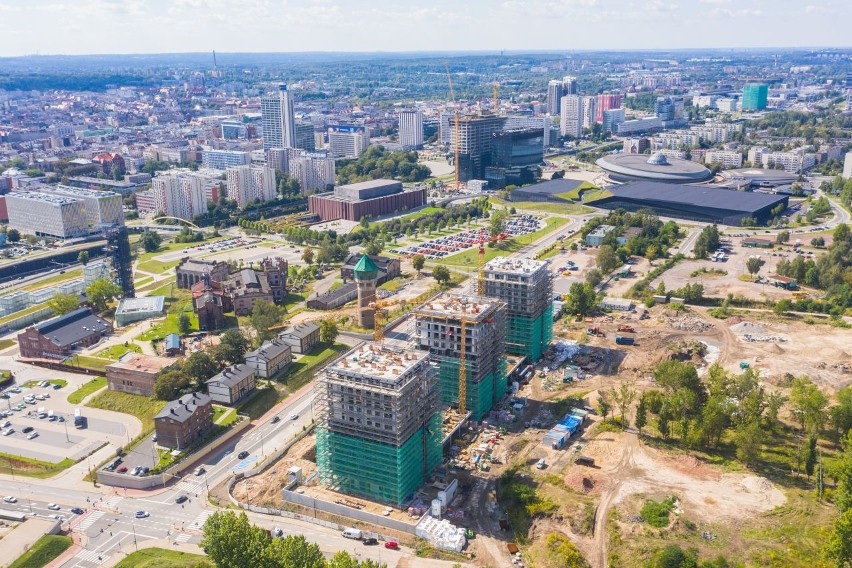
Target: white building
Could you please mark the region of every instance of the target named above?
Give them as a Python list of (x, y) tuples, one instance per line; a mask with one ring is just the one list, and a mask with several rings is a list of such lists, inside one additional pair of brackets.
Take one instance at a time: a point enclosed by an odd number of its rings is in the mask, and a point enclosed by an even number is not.
[(329, 150), (334, 157), (345, 158), (357, 158), (369, 145), (370, 140), (369, 135), (365, 129), (357, 131), (341, 131), (330, 128), (328, 133), (329, 141)]
[(83, 200), (87, 214), (89, 226), (108, 225), (124, 225), (123, 200), (120, 194), (109, 191), (99, 191), (79, 188), (63, 185), (40, 189), (45, 193), (73, 197)]
[(733, 113), (739, 111), (739, 100), (735, 98), (720, 98), (715, 101), (715, 105), (717, 109), (723, 112)]
[(296, 148), (296, 131), (294, 110), (292, 94), (288, 89), (286, 84), (280, 84), (275, 94), (261, 98), (261, 119), (264, 151), (273, 148)]
[(852, 178), (852, 152), (847, 152), (845, 155), (843, 171), (842, 177), (845, 179), (849, 179)]
[(787, 152), (773, 152), (765, 147), (753, 147), (749, 150), (748, 159), (753, 166), (774, 169), (782, 169), (787, 172), (792, 173), (800, 173), (814, 166), (816, 162), (816, 154), (806, 152), (801, 148)]
[(662, 122), (660, 118), (656, 116), (648, 117), (626, 121), (617, 125), (617, 130), (615, 133), (623, 136), (653, 130), (657, 130), (662, 128)]
[(418, 110), (401, 110), (399, 113), (399, 142), (404, 150), (410, 150), (420, 148), (423, 144), (423, 113)]
[(222, 170), (241, 165), (247, 165), (251, 163), (251, 156), (249, 152), (245, 152), (226, 150), (209, 150), (202, 152), (202, 163), (204, 167)]
[(706, 150), (704, 158), (704, 164), (709, 165), (715, 163), (720, 164), (727, 168), (738, 168), (742, 167), (743, 157), (740, 152), (719, 150)]
[(692, 101), (693, 106), (697, 108), (714, 108), (718, 96), (712, 95), (694, 95)]
[(543, 146), (547, 148), (557, 141), (551, 139), (551, 130), (553, 127), (553, 118), (549, 115), (539, 117), (525, 116), (508, 116), (504, 125), (504, 130), (534, 129), (541, 129), (543, 132)]
[(560, 133), (563, 137), (567, 136), (575, 138), (582, 138), (583, 120), (583, 102), (581, 96), (574, 94), (563, 96), (560, 103)]
[(597, 98), (593, 96), (583, 96), (583, 128), (591, 129), (596, 122), (597, 110)]
[(5, 197), (9, 220), (9, 229), (17, 229), (20, 233), (61, 238), (81, 237), (87, 234), (89, 225), (87, 211), (84, 200), (74, 197), (35, 192), (27, 193), (9, 193)]
[[(151, 199), (154, 205), (153, 212), (170, 216), (190, 220), (196, 216), (207, 212), (208, 188), (211, 184), (218, 185), (218, 180), (202, 173), (185, 171), (172, 171), (155, 176), (152, 180)], [(137, 193), (137, 209), (141, 205)], [(144, 203), (147, 208), (148, 201), (147, 197)], [(148, 209), (138, 209), (143, 212)]]
[(235, 200), (241, 208), (256, 200), (263, 202), (272, 200), (277, 197), (277, 190), (275, 180), (275, 170), (268, 166), (245, 165), (227, 169), (227, 188), (229, 198)]
[(625, 111), (622, 107), (617, 109), (609, 109), (602, 112), (602, 130), (605, 132), (612, 132), (616, 130), (617, 126), (625, 121)]
[(326, 191), (329, 185), (335, 184), (335, 160), (324, 153), (313, 153), (301, 152), (298, 156), (289, 158), (289, 175), (299, 181), (302, 192)]

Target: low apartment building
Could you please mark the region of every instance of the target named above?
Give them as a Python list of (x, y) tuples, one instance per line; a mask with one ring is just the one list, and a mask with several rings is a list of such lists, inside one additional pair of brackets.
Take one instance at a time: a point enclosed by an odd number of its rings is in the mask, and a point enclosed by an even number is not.
[(292, 360), (292, 351), (290, 346), (280, 339), (275, 339), (264, 342), (258, 349), (246, 353), (245, 356), (246, 365), (253, 368), (256, 372), (258, 377), (265, 378), (269, 378), (274, 376), (289, 366)]
[(176, 450), (183, 450), (199, 439), (212, 425), (213, 410), (211, 396), (199, 393), (191, 393), (169, 402), (163, 408), (154, 418), (157, 441), (158, 445)]
[(278, 337), (285, 343), (290, 346), (294, 353), (304, 354), (312, 350), (315, 345), (319, 342), (319, 334), (320, 326), (314, 322), (305, 322), (307, 323), (297, 324), (286, 328), (279, 333)]
[(145, 396), (153, 396), (156, 375), (165, 368), (173, 364), (174, 360), (166, 358), (133, 353), (123, 357), (116, 362), (106, 366), (106, 374), (109, 390)]
[(244, 398), (255, 389), (257, 372), (253, 367), (246, 364), (238, 364), (227, 368), (207, 381), (208, 394), (217, 403), (228, 405), (233, 405)]

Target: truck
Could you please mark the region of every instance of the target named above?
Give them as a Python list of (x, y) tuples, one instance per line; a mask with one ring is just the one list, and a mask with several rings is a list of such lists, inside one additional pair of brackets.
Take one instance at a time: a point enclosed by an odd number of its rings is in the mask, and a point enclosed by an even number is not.
[(616, 335), (615, 339), (615, 343), (619, 345), (634, 345), (636, 339), (632, 336), (622, 335)]
[(84, 427), (84, 419), (81, 412), (81, 408), (76, 408), (74, 412), (74, 426), (79, 429)]
[(618, 332), (634, 333), (636, 331), (635, 330), (632, 326), (628, 325), (619, 325), (617, 329)]

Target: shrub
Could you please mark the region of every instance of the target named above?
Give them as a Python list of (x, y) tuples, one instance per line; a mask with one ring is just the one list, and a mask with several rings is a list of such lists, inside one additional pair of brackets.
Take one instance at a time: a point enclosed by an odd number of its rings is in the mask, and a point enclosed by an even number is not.
[(672, 496), (661, 502), (657, 502), (652, 500), (647, 500), (641, 509), (640, 514), (650, 526), (657, 528), (664, 528), (668, 526), (669, 522), (669, 515), (675, 506), (676, 498)]

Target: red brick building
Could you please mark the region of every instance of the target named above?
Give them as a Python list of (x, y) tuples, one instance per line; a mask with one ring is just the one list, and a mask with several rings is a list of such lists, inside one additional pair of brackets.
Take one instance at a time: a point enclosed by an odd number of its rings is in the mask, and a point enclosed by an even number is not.
[(153, 396), (156, 376), (163, 369), (173, 364), (175, 360), (166, 358), (139, 354), (135, 354), (122, 357), (119, 361), (106, 366), (106, 374), (109, 390), (124, 392), (144, 396)]
[(309, 212), (319, 217), (321, 221), (341, 219), (356, 221), (367, 215), (374, 217), (419, 207), (427, 203), (427, 192), (426, 188), (405, 190), (401, 182), (380, 179), (335, 187), (334, 191), (309, 196)]
[(179, 450), (185, 449), (200, 438), (212, 425), (212, 400), (208, 395), (199, 393), (191, 393), (168, 403), (154, 418), (158, 446)]
[(18, 335), (19, 350), (21, 358), (50, 359), (62, 359), (66, 357), (76, 348), (88, 347), (97, 343), (104, 337), (112, 333), (113, 327), (110, 322), (100, 317), (88, 308), (81, 308), (58, 317), (46, 321), (38, 325), (30, 327)]
[(117, 169), (119, 175), (123, 175), (126, 171), (125, 162), (121, 154), (104, 152), (96, 155), (92, 158), (92, 162), (100, 165), (103, 173), (109, 175), (111, 175), (114, 169)]

